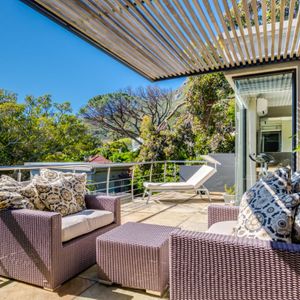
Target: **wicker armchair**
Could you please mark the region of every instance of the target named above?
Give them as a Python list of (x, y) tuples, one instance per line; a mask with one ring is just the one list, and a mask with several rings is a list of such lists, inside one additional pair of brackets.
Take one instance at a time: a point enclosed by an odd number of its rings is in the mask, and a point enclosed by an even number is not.
[(67, 280), (90, 266), (96, 262), (96, 238), (100, 235), (112, 229), (120, 224), (120, 199), (115, 197), (100, 196), (94, 195), (86, 195), (85, 199), (87, 208), (105, 210), (113, 212), (114, 216), (114, 222), (106, 226), (64, 243), (62, 243), (61, 224), (61, 215), (57, 213), (24, 209), (20, 210), (0, 211), (0, 275), (6, 277), (11, 278), (53, 290)]
[[(300, 245), (277, 242), (272, 242), (208, 233), (193, 232), (180, 230), (172, 234), (170, 240), (170, 296), (171, 300), (268, 300), (287, 300), (300, 299)], [(238, 208), (213, 205), (208, 208), (208, 220), (209, 226), (217, 222), (236, 219), (238, 214)]]

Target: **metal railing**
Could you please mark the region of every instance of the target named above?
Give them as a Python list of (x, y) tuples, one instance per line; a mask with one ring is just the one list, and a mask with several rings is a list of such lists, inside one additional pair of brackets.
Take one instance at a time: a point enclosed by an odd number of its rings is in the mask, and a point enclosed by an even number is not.
[[(182, 160), (155, 161), (145, 162), (119, 163), (100, 164), (88, 163), (27, 163), (23, 165), (11, 166), (0, 166), (0, 174), (8, 173), (12, 175), (19, 181), (30, 181), (34, 173), (38, 173), (40, 169), (46, 168), (62, 171), (70, 171), (74, 173), (82, 172), (86, 172), (88, 176), (87, 188), (89, 193), (100, 193), (108, 195), (114, 194), (133, 199), (143, 194), (143, 182), (147, 181), (152, 182), (158, 182), (177, 181), (179, 178), (179, 165), (201, 165), (209, 163), (213, 164), (217, 169), (218, 162), (208, 156), (204, 156), (203, 160), (186, 161)], [(94, 179), (101, 178), (100, 181)]]

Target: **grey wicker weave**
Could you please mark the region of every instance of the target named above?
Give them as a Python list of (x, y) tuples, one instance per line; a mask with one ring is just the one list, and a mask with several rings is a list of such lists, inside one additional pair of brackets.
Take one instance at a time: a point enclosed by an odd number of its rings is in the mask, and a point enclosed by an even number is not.
[(95, 243), (97, 237), (102, 234), (114, 228), (120, 224), (120, 199), (113, 197), (90, 195), (86, 195), (86, 208), (106, 210), (114, 212), (114, 222), (97, 230), (64, 243), (62, 243), (61, 230), (61, 215), (57, 213), (22, 209), (23, 210), (0, 211), (0, 238), (1, 242), (0, 253), (0, 275), (6, 277), (11, 278), (50, 289), (55, 289), (65, 281), (82, 271), (96, 262)]
[(111, 282), (134, 288), (143, 289), (150, 293), (162, 295), (168, 286), (169, 278), (169, 234), (177, 229), (174, 227), (129, 222), (97, 238), (97, 263), (99, 267), (99, 277), (104, 282)]
[[(170, 300), (295, 300), (300, 299), (300, 245), (277, 242), (272, 242), (215, 234), (185, 231), (178, 231), (171, 234), (170, 241)], [(209, 207), (208, 213), (209, 225), (219, 221), (236, 219), (239, 208), (213, 205)]]

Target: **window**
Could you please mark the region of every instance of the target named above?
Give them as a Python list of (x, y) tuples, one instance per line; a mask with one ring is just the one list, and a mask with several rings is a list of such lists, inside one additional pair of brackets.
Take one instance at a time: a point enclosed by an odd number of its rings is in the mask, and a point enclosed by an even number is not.
[(281, 132), (277, 131), (279, 132), (262, 132), (262, 152), (280, 152), (281, 150)]

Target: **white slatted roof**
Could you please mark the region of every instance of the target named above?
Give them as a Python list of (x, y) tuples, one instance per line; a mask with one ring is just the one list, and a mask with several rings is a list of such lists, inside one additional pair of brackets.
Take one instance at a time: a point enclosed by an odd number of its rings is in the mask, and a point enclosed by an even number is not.
[(253, 65), (285, 61), (298, 58), (300, 54), (299, 34), (300, 22), (298, 7), (299, 0), (262, 0), (258, 1), (254, 0), (190, 0), (52, 0), (23, 0), (23, 1), (54, 19), (61, 24), (118, 59), (152, 81), (176, 77), (245, 67)]

